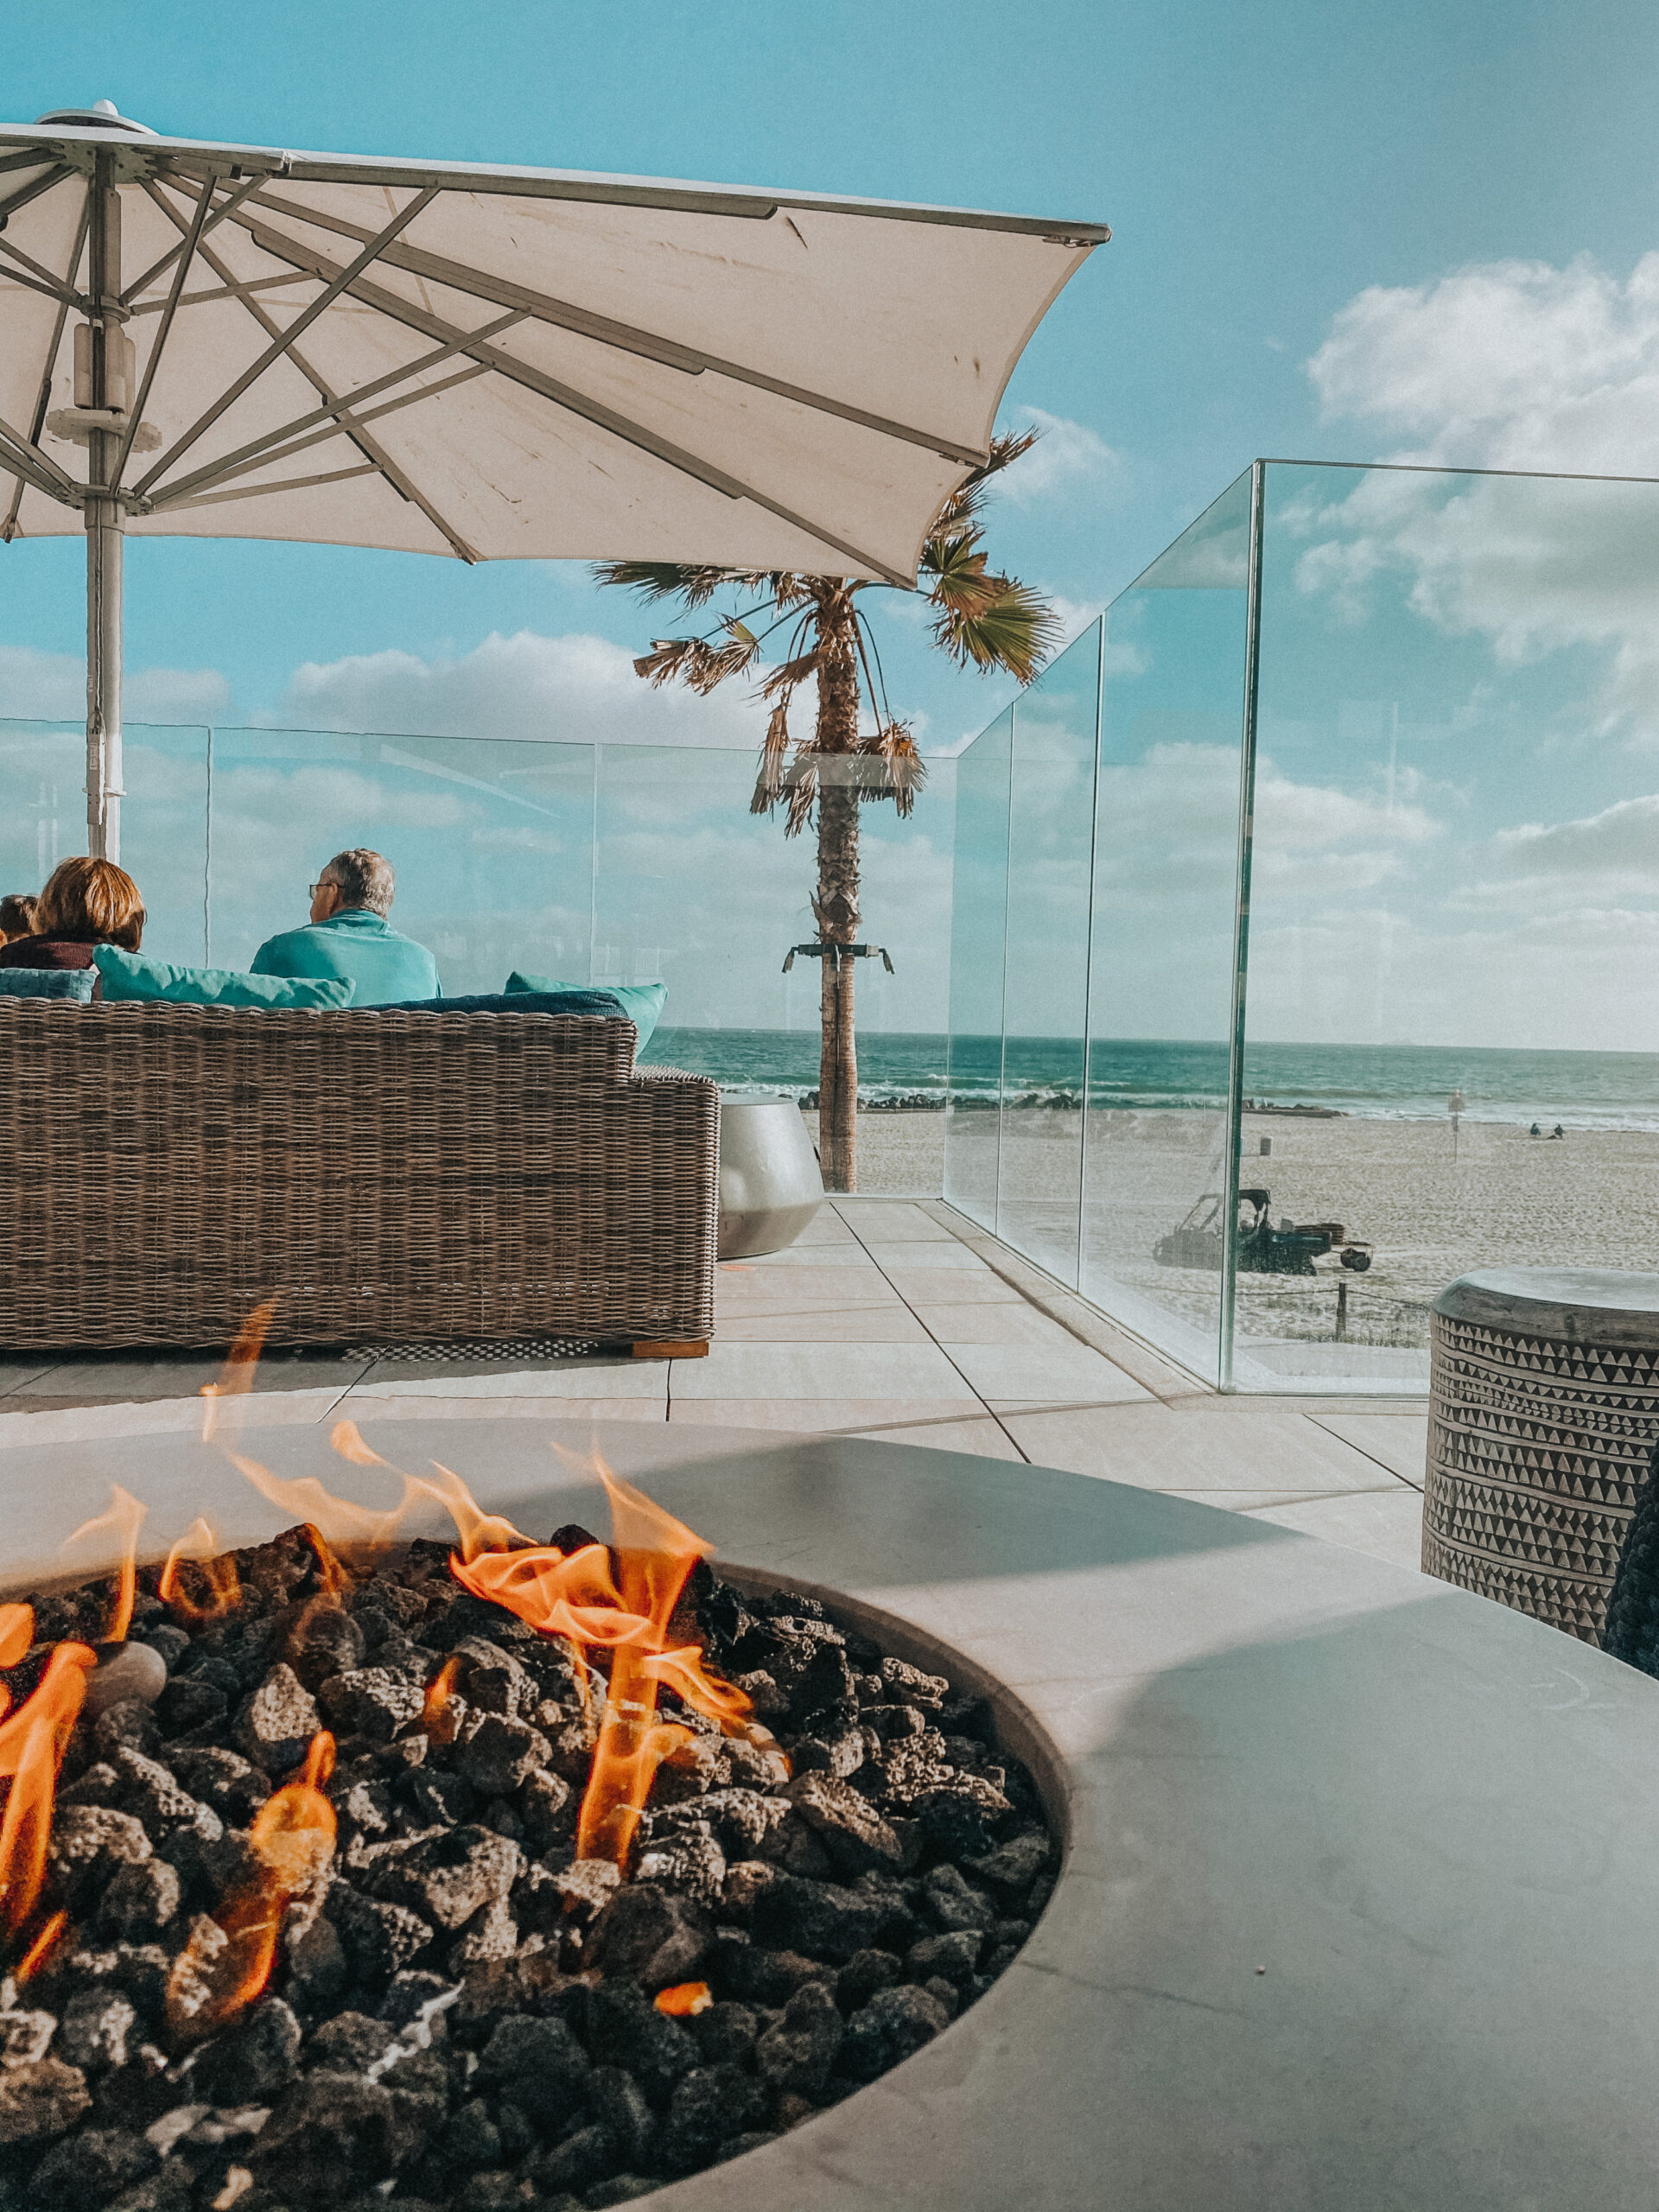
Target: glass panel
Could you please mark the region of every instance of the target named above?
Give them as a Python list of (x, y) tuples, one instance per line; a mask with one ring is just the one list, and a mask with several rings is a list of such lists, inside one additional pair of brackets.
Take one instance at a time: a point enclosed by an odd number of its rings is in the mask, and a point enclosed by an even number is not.
[(1223, 1209), (1250, 499), (1247, 474), (1109, 608), (1105, 621), (1090, 973), (1089, 1100), (1084, 1156), (1082, 1289), (1091, 1300), (1210, 1382), (1218, 1380)]
[[(155, 959), (186, 964), (203, 963), (208, 957), (207, 849), (210, 733), (204, 728), (129, 723), (124, 730), (121, 861), (140, 887), (147, 907), (142, 951)], [(84, 760), (85, 733), (77, 733)]]
[(995, 1228), (1002, 1072), (1011, 756), (1014, 709), (1011, 706), (957, 758), (956, 849), (951, 935), (947, 1106), (944, 1145), (944, 1196), (966, 1214), (991, 1230)]
[(86, 843), (86, 739), (83, 726), (0, 719), (0, 893), (37, 893), (60, 860), (85, 851)]
[(398, 873), (394, 925), (434, 950), (446, 994), (499, 991), (515, 967), (560, 981), (587, 981), (592, 916), (594, 750), (587, 746), (235, 729), (215, 732), (213, 785), (212, 946), (215, 963), (245, 967), (266, 937), (307, 921), (308, 885), (332, 853), (362, 844), (383, 852)]
[(1647, 1050), (1659, 913), (1659, 485), (1273, 465), (1268, 472), (1245, 1087), (1243, 1164), (1270, 1193), (1273, 1222), (1340, 1224), (1364, 1268), (1343, 1267), (1340, 1248), (1302, 1259), (1306, 1274), (1239, 1273), (1236, 1368), (1245, 1388), (1423, 1389), (1428, 1307), (1449, 1280), (1479, 1265), (1650, 1268), (1659, 1179), (1659, 1057)]
[(1088, 988), (1090, 874), (1100, 683), (1101, 623), (1096, 622), (1022, 692), (1015, 709), (1007, 841), (1007, 1009), (997, 1210), (997, 1234), (1068, 1284), (1077, 1285), (1083, 1141), (1085, 1014)]

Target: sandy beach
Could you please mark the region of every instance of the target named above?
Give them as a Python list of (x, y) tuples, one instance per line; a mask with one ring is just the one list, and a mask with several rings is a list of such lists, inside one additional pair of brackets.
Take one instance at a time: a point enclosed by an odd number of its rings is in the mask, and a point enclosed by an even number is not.
[[(1523, 1125), (1462, 1121), (1454, 1146), (1451, 1121), (1248, 1114), (1243, 1126), (1241, 1183), (1268, 1190), (1274, 1220), (1338, 1221), (1374, 1249), (1370, 1269), (1355, 1274), (1328, 1256), (1310, 1277), (1240, 1274), (1237, 1287), (1237, 1343), (1288, 1374), (1345, 1363), (1336, 1343), (1338, 1288), (1345, 1286), (1344, 1344), (1376, 1349), (1372, 1365), (1405, 1379), (1420, 1363), (1433, 1298), (1458, 1275), (1484, 1266), (1593, 1266), (1638, 1269), (1659, 1266), (1659, 1132), (1570, 1129), (1561, 1141), (1530, 1137)], [(1090, 1117), (1087, 1161), (1084, 1288), (1110, 1308), (1114, 1285), (1211, 1337), (1219, 1283), (1217, 1273), (1157, 1264), (1151, 1249), (1206, 1192), (1220, 1188), (1221, 1118), (1200, 1113), (1105, 1111)], [(1004, 1235), (1064, 1276), (1074, 1267), (1081, 1157), (1077, 1114), (1038, 1109), (1005, 1115), (998, 1146), (995, 1116), (956, 1116), (950, 1122), (952, 1186), (976, 1190), (986, 1214), (1000, 1166)], [(938, 1112), (878, 1111), (860, 1116), (860, 1190), (936, 1196), (943, 1190), (947, 1116)]]

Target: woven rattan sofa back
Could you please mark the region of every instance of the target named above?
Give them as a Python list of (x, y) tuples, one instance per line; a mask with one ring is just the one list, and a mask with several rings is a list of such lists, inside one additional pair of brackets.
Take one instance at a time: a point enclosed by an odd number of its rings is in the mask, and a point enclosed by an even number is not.
[(253, 1304), (278, 1296), (271, 1342), (558, 1335), (618, 1338), (708, 1334), (711, 1319), (719, 1108), (714, 1084), (662, 1070), (633, 1074), (633, 1025), (596, 1017), (353, 1011), (324, 1014), (130, 1003), (88, 1005), (0, 997), (0, 1342), (14, 1346), (226, 1342)]

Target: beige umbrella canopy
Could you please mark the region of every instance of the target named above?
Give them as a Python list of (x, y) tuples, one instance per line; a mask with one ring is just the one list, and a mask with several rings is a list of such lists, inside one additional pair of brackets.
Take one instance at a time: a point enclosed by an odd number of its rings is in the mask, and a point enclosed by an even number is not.
[(0, 539), (88, 532), (88, 817), (92, 851), (119, 852), (121, 553), (123, 535), (230, 536), (346, 544), (483, 559), (630, 557), (874, 577), (910, 587), (930, 521), (988, 446), (1005, 383), (1042, 314), (1106, 230), (1103, 226), (579, 173), (320, 156), (160, 137), (104, 103), (0, 130)]

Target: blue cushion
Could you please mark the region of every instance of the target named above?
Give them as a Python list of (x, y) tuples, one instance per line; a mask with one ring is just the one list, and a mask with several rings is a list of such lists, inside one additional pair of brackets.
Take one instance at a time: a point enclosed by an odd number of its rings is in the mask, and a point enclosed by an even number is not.
[(0, 995), (90, 1002), (97, 977), (93, 969), (41, 969), (18, 967), (0, 969)]
[(543, 993), (480, 994), (414, 1001), (386, 1001), (363, 1010), (439, 1013), (541, 1014), (561, 1016), (596, 1016), (609, 1019), (627, 1018), (615, 994), (608, 988), (576, 987)]
[(165, 1001), (169, 1003), (321, 1011), (340, 1008), (351, 1003), (354, 987), (349, 980), (333, 978), (302, 979), (252, 975), (238, 971), (174, 965), (102, 944), (93, 952), (106, 1001)]
[(579, 986), (514, 972), (509, 977), (505, 988), (509, 995), (600, 992), (615, 1000), (624, 1015), (636, 1027), (638, 1048), (642, 1053), (659, 1020), (665, 1001), (667, 986), (661, 982), (630, 985)]

